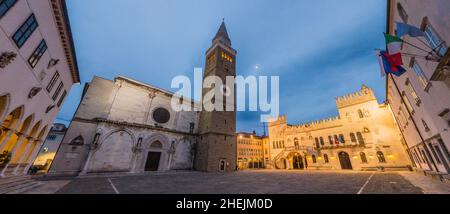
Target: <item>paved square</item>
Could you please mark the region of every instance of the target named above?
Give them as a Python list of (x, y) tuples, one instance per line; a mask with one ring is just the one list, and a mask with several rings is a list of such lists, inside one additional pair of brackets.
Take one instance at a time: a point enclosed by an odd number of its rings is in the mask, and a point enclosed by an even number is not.
[(57, 193), (62, 194), (175, 194), (359, 194), (423, 194), (421, 189), (413, 185), (399, 174), (394, 172), (390, 173), (370, 172), (338, 171), (284, 171), (262, 170), (260, 171), (242, 171), (228, 174), (193, 172), (180, 172), (164, 173), (130, 176), (101, 177), (89, 178), (79, 178), (75, 179), (67, 185), (60, 189)]

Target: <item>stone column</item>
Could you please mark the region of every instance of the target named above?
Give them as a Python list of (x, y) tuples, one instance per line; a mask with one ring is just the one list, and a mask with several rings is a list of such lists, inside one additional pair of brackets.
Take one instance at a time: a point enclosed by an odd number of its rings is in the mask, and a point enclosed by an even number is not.
[(9, 130), (7, 133), (0, 146), (0, 151), (3, 151), (11, 137), (14, 132), (14, 130)]
[(13, 174), (16, 175), (17, 175), (17, 172), (20, 167), (20, 166), (22, 163), (22, 162), (26, 161), (25, 159), (27, 155), (28, 154), (30, 149), (34, 142), (29, 139), (29, 141), (23, 153), (19, 159), (18, 164), (14, 170)]
[(87, 157), (85, 164), (82, 170), (79, 174), (82, 175), (86, 175), (87, 173), (89, 164), (93, 154), (93, 150), (92, 146), (93, 146), (92, 144), (90, 148), (89, 149), (88, 159)]
[[(12, 160), (17, 151), (18, 148), (20, 148), (23, 142), (23, 137), (24, 139), (23, 135), (20, 135), (17, 141), (12, 150), (11, 155), (11, 160)], [(0, 174), (0, 177), (5, 177), (5, 173), (8, 168), (10, 165), (10, 163), (8, 163), (3, 169)]]
[(35, 147), (33, 151), (32, 152), (29, 157), (27, 166), (24, 169), (22, 173), (23, 174), (27, 174), (28, 171), (30, 167), (31, 167), (35, 160), (40, 150), (43, 143), (42, 142), (37, 140), (36, 142), (35, 140)]

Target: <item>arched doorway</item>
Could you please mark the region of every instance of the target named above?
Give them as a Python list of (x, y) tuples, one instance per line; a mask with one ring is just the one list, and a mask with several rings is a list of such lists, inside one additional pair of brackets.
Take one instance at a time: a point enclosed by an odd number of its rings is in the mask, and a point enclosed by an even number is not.
[(341, 166), (342, 169), (345, 170), (351, 170), (353, 169), (352, 166), (349, 154), (345, 152), (340, 152), (339, 154), (339, 158)]
[(304, 169), (305, 167), (303, 162), (303, 158), (300, 155), (296, 154), (298, 155), (294, 155), (293, 158), (293, 169)]
[(280, 169), (285, 169), (287, 168), (286, 163), (286, 159), (282, 158), (278, 160), (276, 164), (277, 168)]
[(160, 141), (156, 141), (152, 143), (150, 147), (151, 151), (148, 152), (145, 165), (145, 171), (158, 171), (160, 163), (162, 153), (161, 151), (163, 147), (162, 143)]

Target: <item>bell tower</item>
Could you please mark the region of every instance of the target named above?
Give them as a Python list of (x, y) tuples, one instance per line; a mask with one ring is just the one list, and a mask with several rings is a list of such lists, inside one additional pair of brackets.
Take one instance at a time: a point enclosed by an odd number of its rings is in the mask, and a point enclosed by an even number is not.
[[(236, 124), (235, 97), (233, 103), (227, 103), (226, 99), (230, 94), (231, 91), (235, 94), (234, 90), (226, 91), (230, 89), (225, 89), (222, 97), (214, 97), (213, 102), (222, 102), (224, 106), (233, 105), (233, 111), (207, 111), (203, 110), (200, 115), (199, 128), (199, 140), (195, 164), (195, 170), (211, 172), (228, 172), (236, 170), (237, 153), (236, 146)], [(210, 76), (216, 76), (220, 78), (225, 86), (227, 76), (236, 77), (236, 56), (237, 52), (231, 47), (231, 42), (224, 22), (223, 21), (218, 31), (212, 42), (212, 46), (206, 51), (206, 62), (204, 75), (204, 79)], [(203, 97), (211, 89), (203, 89)]]

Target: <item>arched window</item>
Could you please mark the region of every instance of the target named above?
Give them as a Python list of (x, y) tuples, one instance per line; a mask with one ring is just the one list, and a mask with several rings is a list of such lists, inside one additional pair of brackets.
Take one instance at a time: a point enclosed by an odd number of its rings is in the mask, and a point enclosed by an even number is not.
[(399, 14), (399, 15), (405, 24), (406, 23), (408, 22), (408, 18), (409, 18), (407, 13), (403, 6), (399, 3), (397, 5), (397, 10)]
[(282, 143), (282, 147), (285, 148), (285, 144), (283, 139)]
[(331, 145), (335, 144), (333, 142), (333, 137), (332, 136), (328, 136), (329, 140), (329, 144)]
[(345, 144), (345, 138), (343, 134), (341, 134), (340, 133), (339, 138), (340, 143)]
[(320, 145), (323, 146), (325, 145), (323, 137), (320, 137)]
[(327, 154), (324, 154), (324, 159), (325, 163), (329, 163), (329, 158)]
[(297, 150), (299, 147), (299, 143), (298, 138), (294, 138), (294, 145)]
[(334, 135), (334, 138), (335, 144), (339, 144), (339, 139), (337, 135)]
[(272, 142), (273, 146), (273, 149), (277, 148), (276, 147), (276, 142)]
[(360, 156), (362, 163), (368, 163), (366, 155), (363, 151), (362, 153), (361, 151)]
[(380, 163), (386, 163), (386, 160), (384, 154), (380, 151), (378, 151), (377, 154), (378, 159)]
[(313, 163), (317, 163), (317, 160), (315, 155), (312, 155), (312, 159)]
[(319, 144), (319, 138), (316, 137), (315, 140), (316, 145)]
[(363, 136), (361, 132), (359, 132), (357, 133), (357, 137), (359, 144), (359, 145), (364, 146), (365, 146), (365, 142)]
[(355, 134), (354, 133), (350, 133), (351, 142), (353, 143), (357, 143), (357, 139)]
[(362, 110), (358, 110), (358, 114), (361, 119), (364, 118), (364, 115)]

